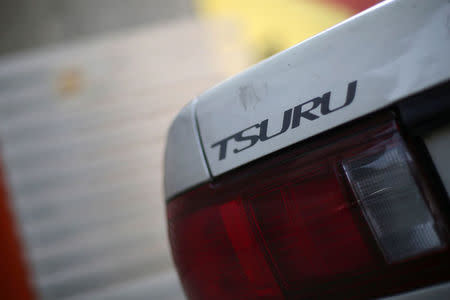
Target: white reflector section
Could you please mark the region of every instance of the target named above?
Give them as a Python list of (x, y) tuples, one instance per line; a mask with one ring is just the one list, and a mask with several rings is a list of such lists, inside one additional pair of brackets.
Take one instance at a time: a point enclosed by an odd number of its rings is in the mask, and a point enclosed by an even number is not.
[(344, 170), (356, 196), (363, 210), (366, 220), (369, 224), (388, 262), (397, 262), (443, 247), (444, 243), (439, 236), (436, 223), (412, 174), (409, 162), (409, 156), (401, 143), (385, 146), (378, 149), (371, 149), (370, 153), (344, 162)]

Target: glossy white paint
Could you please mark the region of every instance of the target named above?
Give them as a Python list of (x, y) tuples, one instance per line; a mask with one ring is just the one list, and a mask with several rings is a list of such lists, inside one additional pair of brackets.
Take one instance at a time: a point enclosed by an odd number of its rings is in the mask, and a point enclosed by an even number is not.
[[(384, 2), (322, 33), (252, 67), (246, 71), (214, 87), (198, 97), (198, 102), (190, 104), (195, 111), (201, 142), (210, 174), (206, 176), (204, 169), (187, 167), (196, 161), (201, 149), (192, 147), (179, 147), (173, 140), (173, 133), (169, 133), (169, 140), (166, 151), (186, 163), (171, 164), (170, 159), (166, 163), (166, 174), (175, 174), (166, 177), (166, 200), (186, 189), (278, 150), (388, 106), (403, 98), (449, 80), (450, 76), (450, 2), (446, 0), (394, 0)], [(234, 149), (241, 149), (250, 145), (249, 140), (237, 142), (232, 138), (228, 139), (225, 158), (219, 159), (220, 146), (214, 145), (249, 127), (242, 135), (260, 135), (259, 126), (263, 120), (268, 120), (268, 136), (280, 131), (283, 121), (284, 112), (310, 100), (330, 92), (330, 109), (338, 108), (345, 103), (348, 84), (357, 81), (353, 102), (341, 109), (328, 114), (322, 114), (320, 105), (310, 112), (319, 117), (314, 120), (301, 119), (300, 126), (290, 129), (264, 142), (260, 141), (247, 149), (234, 154)], [(304, 106), (305, 110), (311, 110), (311, 103)], [(176, 119), (174, 126), (184, 126)], [(176, 167), (184, 164), (186, 169)]]
[[(449, 22), (450, 4), (447, 0), (397, 0), (384, 3), (322, 33), (259, 64), (200, 95), (196, 110), (201, 137), (212, 176), (216, 176), (275, 151), (387, 106), (400, 99), (444, 81), (450, 79), (450, 26)], [(233, 149), (243, 149), (249, 142), (235, 142), (232, 138), (228, 143), (226, 158), (219, 160), (219, 146), (211, 147), (216, 143), (264, 120), (269, 119), (269, 134), (280, 132), (284, 111), (331, 91), (331, 108), (336, 108), (344, 104), (347, 84), (357, 80), (356, 94), (353, 102), (341, 110), (322, 116), (319, 106), (311, 112), (320, 117), (313, 121), (302, 119), (299, 126), (264, 142), (258, 142), (252, 147), (238, 153), (233, 153)], [(244, 135), (258, 135), (260, 128), (254, 127), (246, 131)], [(312, 105), (308, 105), (303, 109), (310, 109)]]
[(164, 159), (165, 177), (164, 184), (166, 199), (182, 191), (191, 187), (196, 184), (210, 180), (210, 176), (204, 158), (195, 120), (194, 110), (196, 99), (184, 107), (173, 122), (169, 130), (167, 141), (167, 145)]

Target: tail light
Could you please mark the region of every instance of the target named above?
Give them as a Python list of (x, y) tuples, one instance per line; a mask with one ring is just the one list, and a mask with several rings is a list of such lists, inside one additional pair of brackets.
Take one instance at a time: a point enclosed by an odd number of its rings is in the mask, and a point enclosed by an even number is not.
[(284, 151), (269, 158), (219, 178), (214, 182), (202, 185), (171, 200), (167, 206), (169, 233), (173, 256), (185, 291), (190, 299), (300, 299), (334, 297), (350, 299), (386, 295), (445, 280), (450, 277), (448, 242), (445, 217), (440, 214), (432, 195), (420, 173), (418, 162), (411, 153), (396, 123), (390, 115), (381, 115), (374, 119), (368, 120), (332, 135)]

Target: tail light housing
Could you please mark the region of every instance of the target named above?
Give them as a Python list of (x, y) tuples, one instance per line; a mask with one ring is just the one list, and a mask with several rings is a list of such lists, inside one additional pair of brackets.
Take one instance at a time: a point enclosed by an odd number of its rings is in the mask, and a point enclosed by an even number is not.
[(300, 299), (334, 297), (350, 299), (355, 298), (381, 296), (415, 288), (450, 278), (447, 223), (420, 171), (420, 161), (413, 155), (392, 115), (387, 113), (353, 125), (280, 152), (270, 157), (225, 175), (176, 197), (167, 204), (169, 234), (173, 257), (186, 293), (190, 299)]

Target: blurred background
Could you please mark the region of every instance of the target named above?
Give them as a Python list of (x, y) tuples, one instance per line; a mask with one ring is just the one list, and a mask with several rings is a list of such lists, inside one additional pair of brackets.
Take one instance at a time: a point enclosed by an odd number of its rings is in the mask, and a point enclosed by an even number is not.
[(0, 239), (2, 257), (0, 267), (0, 299), (184, 299), (172, 264), (166, 234), (162, 163), (166, 133), (171, 121), (183, 105), (206, 89), (253, 64), (314, 35), (379, 2), (374, 0), (75, 0), (2, 0), (0, 14)]

